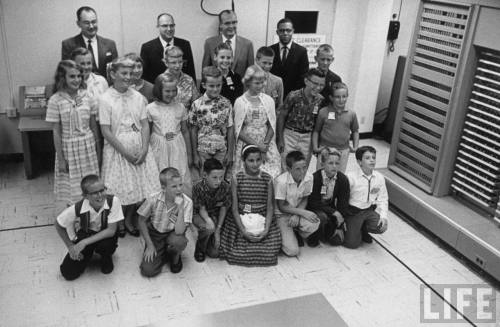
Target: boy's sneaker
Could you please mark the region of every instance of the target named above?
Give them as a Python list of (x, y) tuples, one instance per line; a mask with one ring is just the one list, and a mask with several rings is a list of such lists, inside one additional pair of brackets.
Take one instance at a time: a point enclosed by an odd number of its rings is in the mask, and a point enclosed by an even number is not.
[(177, 263), (175, 263), (171, 262), (170, 267), (171, 272), (174, 273), (178, 273), (182, 270), (183, 266), (182, 261), (180, 256), (179, 255), (179, 259)]
[(197, 246), (195, 248), (194, 257), (197, 262), (201, 262), (205, 261), (206, 256), (204, 252)]
[(101, 272), (104, 274), (108, 274), (112, 272), (114, 268), (114, 265), (111, 256), (102, 256), (101, 259)]
[(319, 230), (317, 230), (317, 231), (310, 235), (306, 240), (309, 247), (317, 247), (319, 244)]
[(371, 235), (367, 232), (363, 231), (362, 234), (362, 241), (366, 243), (371, 244), (373, 241), (373, 239)]

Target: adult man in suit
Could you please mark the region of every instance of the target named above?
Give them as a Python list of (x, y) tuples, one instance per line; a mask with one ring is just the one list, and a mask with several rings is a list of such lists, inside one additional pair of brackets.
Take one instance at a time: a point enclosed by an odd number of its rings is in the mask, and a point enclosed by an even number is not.
[(277, 25), (277, 33), (279, 37), (279, 43), (273, 44), (271, 47), (275, 53), (273, 64), (271, 71), (274, 74), (282, 78), (284, 86), (284, 94), (285, 98), (290, 91), (299, 89), (304, 87), (304, 76), (309, 68), (309, 62), (307, 54), (307, 50), (303, 47), (292, 41), (292, 38), (294, 30), (292, 21), (288, 18), (282, 18)]
[(164, 61), (164, 54), (166, 49), (175, 45), (181, 49), (183, 53), (183, 64), (182, 71), (192, 77), (195, 82), (196, 78), (193, 56), (189, 41), (180, 38), (174, 37), (175, 31), (175, 24), (173, 16), (167, 13), (162, 13), (157, 18), (157, 27), (159, 31), (159, 37), (142, 44), (140, 55), (144, 62), (143, 73), (143, 78), (149, 82), (154, 83), (156, 77), (165, 71), (166, 67)]
[(118, 56), (116, 45), (114, 41), (97, 35), (98, 28), (97, 15), (94, 9), (90, 7), (84, 6), (77, 9), (77, 26), (81, 29), (81, 33), (75, 36), (62, 41), (62, 60), (71, 59), (71, 52), (75, 49), (81, 47), (87, 48), (92, 55), (93, 67), (93, 71), (105, 77), (106, 77), (106, 65)]
[(234, 11), (228, 10), (223, 10), (219, 15), (219, 25), (220, 35), (211, 37), (206, 40), (204, 46), (204, 53), (202, 63), (202, 67), (213, 65), (214, 48), (221, 43), (226, 43), (233, 49), (233, 58), (232, 71), (243, 77), (247, 67), (254, 64), (254, 56), (253, 45), (251, 41), (243, 37), (236, 35), (237, 31), (237, 17)]

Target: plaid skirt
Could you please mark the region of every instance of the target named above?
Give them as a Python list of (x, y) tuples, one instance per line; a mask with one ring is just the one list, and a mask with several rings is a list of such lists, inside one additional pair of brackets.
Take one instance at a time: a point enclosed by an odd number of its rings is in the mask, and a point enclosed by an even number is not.
[(55, 168), (54, 191), (56, 195), (56, 199), (60, 201), (64, 201), (68, 204), (73, 204), (82, 198), (82, 192), (80, 187), (80, 183), (83, 177), (90, 174), (94, 174), (99, 175), (99, 167), (98, 163), (94, 136), (92, 132), (85, 135), (62, 140), (62, 148), (63, 154), (68, 164), (68, 173), (59, 172), (59, 160), (57, 152), (55, 158)]

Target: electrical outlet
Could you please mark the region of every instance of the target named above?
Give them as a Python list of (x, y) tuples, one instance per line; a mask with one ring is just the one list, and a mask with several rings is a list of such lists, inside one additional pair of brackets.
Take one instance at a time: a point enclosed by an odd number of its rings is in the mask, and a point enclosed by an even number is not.
[(475, 257), (475, 262), (479, 267), (484, 268), (485, 264), (486, 264), (485, 260), (481, 257), (477, 255)]

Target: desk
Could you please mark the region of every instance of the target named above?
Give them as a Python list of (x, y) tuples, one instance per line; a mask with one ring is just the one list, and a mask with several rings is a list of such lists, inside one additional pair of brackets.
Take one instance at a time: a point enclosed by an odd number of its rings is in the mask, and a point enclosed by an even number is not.
[(201, 315), (177, 321), (161, 322), (154, 323), (149, 326), (217, 327), (229, 326), (238, 327), (270, 326), (277, 327), (301, 327), (305, 326), (326, 327), (348, 327), (346, 323), (334, 309), (322, 294), (318, 293), (274, 302), (256, 305), (225, 311)]
[(42, 132), (52, 132), (52, 124), (47, 122), (40, 116), (33, 116), (31, 117), (21, 117), (20, 119), (18, 128), (21, 133), (22, 139), (22, 143), (24, 155), (24, 162), (25, 174), (27, 179), (33, 179), (33, 171), (32, 152), (30, 138), (30, 134), (34, 134)]

